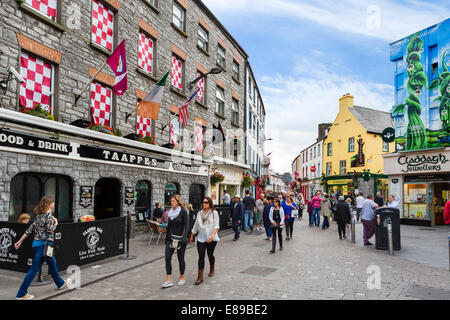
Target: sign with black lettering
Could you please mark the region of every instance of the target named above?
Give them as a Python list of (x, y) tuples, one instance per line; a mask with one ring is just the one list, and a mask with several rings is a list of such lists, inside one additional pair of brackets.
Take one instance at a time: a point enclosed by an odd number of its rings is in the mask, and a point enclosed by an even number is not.
[(80, 189), (80, 205), (85, 208), (86, 208), (92, 205), (93, 199), (93, 187), (91, 186), (81, 186)]
[(125, 190), (125, 203), (129, 206), (133, 204), (134, 202), (134, 188), (132, 187), (126, 187)]
[(64, 155), (69, 155), (72, 149), (69, 143), (62, 142), (44, 138), (24, 134), (4, 129), (0, 129), (0, 146), (10, 147), (14, 148), (37, 151), (41, 152)]

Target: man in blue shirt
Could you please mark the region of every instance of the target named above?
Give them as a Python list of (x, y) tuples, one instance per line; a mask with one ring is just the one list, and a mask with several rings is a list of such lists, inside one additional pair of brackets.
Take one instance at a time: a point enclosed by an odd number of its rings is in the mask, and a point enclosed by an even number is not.
[(371, 245), (373, 244), (369, 242), (369, 240), (375, 233), (375, 220), (374, 209), (378, 208), (379, 206), (373, 200), (373, 195), (368, 195), (366, 200), (364, 200), (362, 207), (362, 215), (361, 220), (363, 224), (363, 229), (364, 229), (363, 233), (364, 245)]

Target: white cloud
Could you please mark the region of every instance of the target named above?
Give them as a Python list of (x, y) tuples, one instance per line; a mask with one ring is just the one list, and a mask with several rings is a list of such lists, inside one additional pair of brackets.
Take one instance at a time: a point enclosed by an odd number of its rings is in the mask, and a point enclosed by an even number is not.
[(442, 3), (436, 4), (410, 0), (405, 3), (398, 3), (388, 0), (367, 1), (355, 0), (345, 0), (337, 1), (317, 0), (311, 3), (303, 1), (283, 0), (204, 0), (205, 4), (214, 12), (222, 16), (229, 15), (235, 18), (240, 15), (243, 19), (250, 15), (258, 15), (285, 17), (305, 19), (336, 30), (392, 41), (400, 39), (415, 31), (423, 29), (431, 25), (442, 21), (450, 16), (450, 8)]
[(274, 138), (273, 142), (267, 143), (267, 153), (272, 152), (272, 168), (276, 171), (282, 173), (290, 170), (290, 165), (299, 152), (316, 141), (319, 123), (332, 123), (338, 112), (338, 99), (347, 92), (353, 95), (355, 105), (386, 111), (390, 111), (393, 104), (394, 90), (392, 85), (359, 81), (350, 76), (344, 76), (327, 72), (326, 66), (315, 61), (309, 61), (305, 58), (301, 64), (295, 68), (295, 72), (288, 76), (276, 75), (275, 77), (263, 76), (258, 81), (266, 110), (266, 128), (270, 128), (267, 133), (267, 138)]

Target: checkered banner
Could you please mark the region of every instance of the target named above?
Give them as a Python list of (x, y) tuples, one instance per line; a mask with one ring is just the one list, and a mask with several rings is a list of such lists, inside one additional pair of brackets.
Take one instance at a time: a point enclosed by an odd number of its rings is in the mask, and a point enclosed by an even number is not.
[(151, 135), (151, 127), (152, 123), (151, 119), (139, 116), (137, 116), (136, 129), (136, 133), (141, 135), (144, 136)]
[(55, 21), (56, 21), (57, 11), (57, 0), (25, 0), (25, 3), (38, 11), (43, 14), (47, 16), (51, 19)]
[(149, 73), (152, 73), (153, 69), (153, 40), (145, 34), (141, 32), (139, 34), (139, 52), (138, 56), (139, 60), (138, 62), (140, 67), (145, 71)]
[[(199, 89), (197, 96), (197, 100), (202, 103), (204, 103), (204, 92), (205, 78), (200, 79), (197, 84), (197, 89)], [(199, 73), (197, 73), (197, 74), (197, 78), (201, 76), (203, 75)]]
[(113, 47), (113, 41), (114, 19), (114, 12), (110, 9), (106, 8), (102, 3), (96, 0), (93, 0), (92, 21), (92, 41), (105, 48), (112, 51)]
[(200, 125), (196, 125), (195, 134), (195, 151), (198, 151), (203, 152), (203, 129)]
[(105, 86), (98, 83), (93, 82), (91, 85), (91, 102), (92, 122), (98, 125), (99, 124), (106, 126), (110, 126), (111, 111), (112, 101), (112, 90)]
[(50, 96), (52, 84), (52, 66), (41, 59), (31, 56), (26, 53), (21, 54), (20, 72), (21, 76), (25, 79), (25, 83), (21, 84), (20, 89), (20, 103), (23, 107), (30, 108), (34, 108), (36, 104), (40, 104), (44, 110), (50, 106)]
[(172, 75), (171, 73), (172, 81), (172, 86), (178, 89), (182, 90), (182, 61), (173, 56), (172, 59)]

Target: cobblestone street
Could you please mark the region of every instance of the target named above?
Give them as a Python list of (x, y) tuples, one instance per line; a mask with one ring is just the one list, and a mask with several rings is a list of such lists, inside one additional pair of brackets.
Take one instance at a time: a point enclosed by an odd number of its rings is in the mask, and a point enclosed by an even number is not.
[[(123, 261), (116, 258), (110, 259), (96, 267), (86, 266), (81, 268), (82, 288), (71, 291), (55, 291), (52, 284), (45, 287), (31, 288), (30, 292), (38, 297), (63, 300), (126, 299), (149, 299), (153, 300), (192, 299), (204, 300), (217, 299), (233, 300), (242, 299), (363, 299), (450, 299), (450, 271), (443, 264), (449, 260), (446, 245), (447, 229), (432, 229), (425, 231), (419, 227), (402, 226), (402, 251), (390, 257), (387, 251), (377, 250), (373, 247), (364, 247), (361, 240), (362, 226), (357, 224), (357, 242), (353, 245), (350, 240), (338, 240), (336, 224), (332, 224), (329, 230), (309, 227), (305, 220), (295, 223), (293, 240), (283, 240), (284, 250), (269, 255), (270, 243), (264, 240), (265, 236), (262, 232), (242, 233), (239, 241), (233, 243), (230, 231), (224, 231), (216, 250), (216, 276), (212, 278), (205, 277), (205, 281), (199, 286), (194, 286), (197, 274), (197, 252), (195, 246), (186, 251), (186, 285), (178, 288), (178, 263), (175, 255), (172, 261), (174, 287), (166, 289), (160, 287), (165, 280), (165, 272), (162, 240), (155, 249), (155, 239), (148, 248), (145, 235), (138, 235), (134, 241), (131, 254), (138, 255), (138, 260)], [(418, 262), (416, 243), (410, 242), (411, 234), (417, 239), (426, 238), (429, 245), (435, 246), (435, 259), (428, 265)], [(381, 275), (381, 288), (368, 290), (367, 280), (372, 275), (367, 272), (367, 268), (372, 265), (380, 266)], [(20, 284), (20, 273), (16, 284), (15, 291)], [(210, 272), (207, 263), (206, 272)], [(119, 271), (129, 269), (126, 273)], [(423, 260), (428, 256), (425, 252)]]

